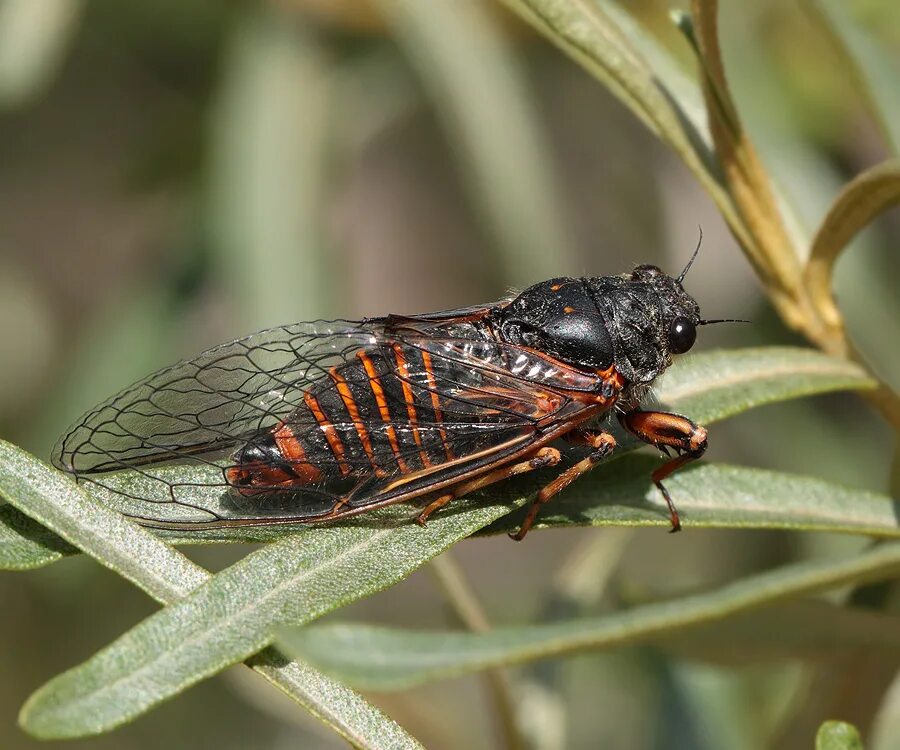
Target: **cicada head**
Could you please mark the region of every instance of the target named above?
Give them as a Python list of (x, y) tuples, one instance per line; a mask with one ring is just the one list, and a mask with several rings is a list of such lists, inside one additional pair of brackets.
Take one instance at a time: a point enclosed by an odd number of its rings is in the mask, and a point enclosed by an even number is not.
[(648, 384), (671, 364), (673, 355), (688, 351), (694, 344), (697, 326), (701, 324), (698, 304), (683, 289), (680, 279), (669, 276), (655, 266), (640, 265), (627, 275), (589, 278), (556, 278), (529, 287), (497, 311), (495, 322), (503, 339), (514, 344), (528, 346), (574, 366), (594, 371), (615, 367), (621, 377), (634, 385)]
[(650, 383), (672, 363), (673, 355), (684, 353), (692, 347), (696, 339), (696, 327), (701, 324), (699, 307), (695, 300), (683, 289), (680, 278), (671, 277), (654, 265), (639, 265), (629, 274), (613, 277), (597, 277), (584, 280), (602, 317), (612, 344), (616, 369), (630, 383), (637, 385)]

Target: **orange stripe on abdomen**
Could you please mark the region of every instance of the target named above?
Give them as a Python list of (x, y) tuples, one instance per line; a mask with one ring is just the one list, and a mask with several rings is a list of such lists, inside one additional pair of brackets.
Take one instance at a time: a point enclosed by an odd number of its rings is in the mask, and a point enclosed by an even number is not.
[[(440, 401), (437, 390), (432, 361), (429, 353), (423, 350), (420, 352), (428, 383), (428, 389), (430, 392), (435, 421), (438, 425), (442, 425), (444, 421)], [(439, 434), (449, 460), (453, 460), (454, 456), (453, 452), (448, 442), (446, 432), (442, 426), (439, 426)]]
[(384, 391), (373, 363), (366, 351), (358, 351), (357, 356), (361, 361), (369, 380), (369, 384), (376, 402), (382, 422), (386, 424), (386, 432), (391, 449), (396, 457), (399, 470), (403, 473), (409, 472), (409, 468), (406, 462), (402, 457), (396, 431), (391, 421), (391, 417)]
[(384, 476), (387, 474), (377, 463), (369, 434), (363, 421), (360, 416), (357, 404), (348, 384), (335, 366), (329, 370), (329, 375), (334, 382), (337, 390), (343, 402), (352, 423), (356, 431), (364, 451), (377, 476)]
[(304, 400), (323, 432), (326, 440), (334, 456), (338, 463), (341, 473), (345, 475), (349, 474), (351, 470), (345, 459), (345, 450), (340, 438), (334, 426), (324, 413), (316, 398), (311, 393), (307, 392), (304, 396)]
[(322, 471), (310, 462), (303, 447), (294, 434), (292, 429), (287, 424), (283, 424), (272, 433), (277, 447), (282, 456), (299, 479), (307, 483), (314, 483), (322, 478)]
[(407, 412), (411, 429), (415, 443), (419, 451), (420, 458), (424, 467), (430, 467), (432, 463), (424, 449), (418, 427), (418, 419), (415, 407), (415, 397), (409, 381), (409, 369), (400, 344), (393, 344), (392, 348), (396, 361), (404, 399), (407, 407)]

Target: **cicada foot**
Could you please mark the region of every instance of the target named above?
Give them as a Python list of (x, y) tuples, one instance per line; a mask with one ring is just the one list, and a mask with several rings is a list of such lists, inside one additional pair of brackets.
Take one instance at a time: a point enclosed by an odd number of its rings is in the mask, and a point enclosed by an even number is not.
[(651, 476), (654, 483), (661, 493), (669, 509), (671, 526), (670, 533), (678, 532), (681, 528), (680, 516), (663, 481), (667, 477), (686, 464), (699, 459), (705, 452), (708, 445), (706, 429), (683, 416), (664, 412), (634, 410), (618, 414), (619, 422), (632, 434), (644, 442), (653, 445), (668, 455), (668, 448), (674, 449), (679, 455), (673, 457), (653, 472)]

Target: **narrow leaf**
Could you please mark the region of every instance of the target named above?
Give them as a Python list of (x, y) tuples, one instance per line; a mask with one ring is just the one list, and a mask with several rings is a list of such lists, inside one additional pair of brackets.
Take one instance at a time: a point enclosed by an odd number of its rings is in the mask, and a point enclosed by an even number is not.
[(429, 559), (508, 511), (508, 505), (495, 503), (463, 513), (447, 513), (433, 519), (426, 532), (410, 522), (409, 508), (393, 507), (376, 514), (370, 525), (304, 529), (253, 553), (200, 586), (187, 597), (148, 618), (86, 662), (51, 680), (31, 697), (21, 712), (23, 725), (38, 736), (75, 736), (107, 730), (135, 717), (199, 681), (267, 647), (272, 641), (277, 627), (306, 623), (326, 612), (396, 583)]
[(737, 414), (754, 407), (799, 397), (840, 390), (873, 388), (876, 382), (858, 365), (805, 348), (789, 347), (761, 347), (736, 350), (711, 351), (687, 357), (661, 377), (655, 389), (661, 402), (701, 423), (711, 423)]
[[(709, 140), (705, 128), (699, 129), (698, 117), (687, 114), (694, 112), (695, 100), (691, 94), (684, 105), (679, 101), (678, 92), (667, 87), (665, 81), (673, 77), (654, 69), (643, 53), (651, 46), (642, 40), (635, 43), (616, 21), (624, 14), (610, 9), (611, 3), (577, 0), (504, 0), (505, 4), (532, 25), (606, 86), (619, 99), (655, 134), (672, 147), (709, 193), (737, 236), (746, 238), (746, 230), (728, 193), (719, 182), (714, 161), (706, 146)], [(663, 56), (654, 54), (650, 58), (658, 65)]]
[(652, 642), (658, 647), (681, 657), (712, 662), (719, 665), (757, 665), (765, 661), (800, 659), (827, 659), (841, 654), (856, 656), (863, 652), (882, 654), (890, 652), (900, 655), (900, 618), (874, 610), (841, 606), (817, 599), (801, 599), (787, 601), (686, 629), (677, 633), (668, 633)]
[[(0, 569), (15, 570), (24, 570), (39, 567), (56, 561), (66, 555), (77, 553), (78, 549), (72, 546), (9, 504), (2, 504), (0, 508)], [(0, 484), (4, 481), (0, 468)]]
[(363, 750), (381, 750), (386, 747), (395, 750), (423, 750), (422, 745), (395, 722), (353, 690), (301, 661), (290, 661), (280, 651), (270, 647), (244, 662), (292, 699), (341, 736), (353, 747)]
[(712, 140), (708, 125), (702, 89), (693, 72), (689, 73), (681, 63), (631, 12), (627, 6), (610, 0), (595, 0), (614, 23), (620, 32), (644, 59), (660, 82), (664, 91), (671, 95), (680, 114), (686, 117), (691, 126), (687, 130), (690, 137), (701, 139), (701, 143), (695, 144), (701, 156), (706, 160), (711, 171), (716, 171)]
[(4, 441), (0, 441), (0, 495), (11, 504), (73, 545), (88, 550), (98, 561), (137, 585), (157, 600), (166, 601), (182, 596), (204, 581), (207, 574), (180, 553), (162, 542), (147, 530), (96, 502), (65, 475), (40, 462), (23, 450)]
[[(733, 528), (764, 528), (831, 531), (888, 537), (900, 537), (900, 503), (885, 495), (847, 488), (816, 479), (769, 471), (717, 464), (700, 464), (672, 475), (665, 483), (677, 505), (684, 527)], [(663, 462), (653, 456), (631, 455), (591, 473), (590, 478), (581, 479), (543, 508), (535, 528), (577, 525), (595, 525), (669, 526), (669, 520), (665, 502), (650, 479), (651, 472)], [(499, 519), (483, 533), (504, 533), (518, 529), (525, 509)]]
[(846, 184), (831, 206), (813, 240), (809, 258), (805, 270), (805, 281), (813, 300), (819, 309), (826, 323), (835, 328), (842, 327), (842, 317), (833, 297), (832, 286), (833, 271), (836, 260), (854, 236), (880, 214), (900, 201), (900, 160), (891, 160), (868, 169)]
[(900, 572), (900, 542), (891, 542), (850, 557), (796, 563), (730, 583), (711, 592), (685, 596), (673, 601), (654, 603), (603, 616), (530, 626), (499, 628), (487, 633), (428, 632), (349, 624), (317, 626), (283, 632), (279, 642), (291, 654), (315, 664), (327, 672), (356, 685), (382, 690), (402, 689), (433, 680), (451, 677), (489, 668), (649, 641), (665, 633), (672, 633), (792, 597), (848, 584), (887, 579)]
[[(31, 514), (52, 529), (140, 587), (161, 603), (171, 603), (183, 598), (211, 577), (207, 572), (139, 526), (94, 501), (70, 480), (16, 447), (0, 440), (0, 496)], [(289, 661), (273, 649), (268, 649), (248, 662), (257, 672), (357, 747), (372, 748), (390, 747), (415, 748), (420, 746), (396, 724), (350, 689), (320, 674), (307, 665)], [(26, 730), (42, 738), (76, 737), (103, 731), (122, 721), (104, 722), (104, 713), (64, 714), (42, 711), (29, 701), (19, 719)], [(39, 541), (33, 543), (46, 555), (59, 554), (61, 539), (40, 533), (43, 527), (23, 521), (26, 517), (8, 512), (9, 505), (0, 509), (16, 526)], [(20, 545), (30, 537), (22, 535)]]

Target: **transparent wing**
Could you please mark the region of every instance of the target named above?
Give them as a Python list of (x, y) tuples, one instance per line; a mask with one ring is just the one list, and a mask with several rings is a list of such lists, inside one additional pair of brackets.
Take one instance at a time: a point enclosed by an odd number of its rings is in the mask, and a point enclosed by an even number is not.
[(148, 376), (84, 415), (55, 446), (51, 459), (57, 467), (76, 474), (109, 471), (172, 460), (191, 455), (212, 455), (236, 448), (251, 434), (276, 422), (297, 407), (308, 384), (324, 376), (330, 367), (343, 363), (354, 351), (375, 345), (381, 326), (339, 321), (313, 321), (264, 330), (205, 351), (194, 359), (186, 360)]
[[(535, 352), (488, 339), (469, 323), (427, 321), (398, 328), (381, 319), (367, 322), (321, 321), (269, 329), (218, 347), (147, 377), (86, 414), (57, 445), (52, 458), (57, 466), (90, 480), (122, 511), (147, 521), (190, 525), (240, 521), (272, 523), (316, 519), (342, 502), (348, 511), (422, 494), (434, 485), (499, 460), (539, 438), (539, 424), (569, 420), (585, 405), (555, 391), (593, 391), (603, 382), (597, 376), (560, 365)], [(381, 386), (392, 378), (402, 380), (407, 390), (383, 388), (389, 419), (375, 408), (362, 409), (354, 421), (332, 422), (335, 431), (364, 429), (374, 445), (395, 445), (392, 453), (369, 466), (364, 455), (357, 456), (352, 475), (301, 488), (272, 486), (264, 495), (247, 496), (233, 491), (227, 476), (236, 454), (263, 431), (286, 422), (298, 438), (322, 428), (301, 405), (311, 387), (321, 394), (337, 387), (329, 373), (335, 368), (351, 377), (376, 380)], [(410, 468), (422, 446), (413, 446), (411, 435), (426, 442), (440, 440), (448, 447), (446, 464), (415, 471)], [(397, 346), (421, 354), (402, 367), (391, 353)], [(377, 368), (367, 373), (360, 367), (342, 367), (358, 361), (359, 352), (368, 352)], [(406, 417), (409, 395), (420, 405), (415, 423)], [(402, 491), (389, 492), (394, 479), (407, 473)], [(349, 383), (371, 389), (371, 383)], [(191, 463), (190, 471), (175, 465)]]

